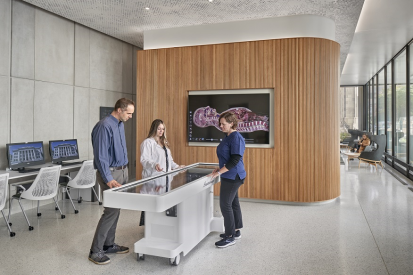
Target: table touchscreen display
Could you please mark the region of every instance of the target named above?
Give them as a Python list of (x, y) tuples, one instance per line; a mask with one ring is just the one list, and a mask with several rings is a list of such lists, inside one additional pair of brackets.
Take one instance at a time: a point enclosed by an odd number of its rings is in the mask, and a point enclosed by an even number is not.
[[(137, 193), (141, 194), (160, 195), (175, 190), (183, 186), (196, 180), (206, 176), (211, 173), (214, 169), (219, 167), (213, 165), (199, 165), (175, 172), (170, 173), (145, 181), (136, 182), (136, 183), (117, 190), (115, 191), (120, 192)], [(213, 181), (212, 177), (210, 181)]]

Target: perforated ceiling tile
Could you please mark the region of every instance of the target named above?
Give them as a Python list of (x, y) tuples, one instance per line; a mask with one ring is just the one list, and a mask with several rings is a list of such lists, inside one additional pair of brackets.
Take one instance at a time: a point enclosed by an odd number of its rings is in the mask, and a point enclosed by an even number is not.
[[(143, 31), (147, 30), (236, 21), (292, 15), (307, 14), (319, 15), (333, 19), (336, 23), (336, 41), (341, 44), (341, 69), (345, 61), (364, 1), (365, 0), (215, 0), (211, 3), (207, 0), (81, 0), (24, 0), (29, 3), (114, 37), (142, 48), (143, 44)], [(149, 6), (149, 10), (144, 9)]]

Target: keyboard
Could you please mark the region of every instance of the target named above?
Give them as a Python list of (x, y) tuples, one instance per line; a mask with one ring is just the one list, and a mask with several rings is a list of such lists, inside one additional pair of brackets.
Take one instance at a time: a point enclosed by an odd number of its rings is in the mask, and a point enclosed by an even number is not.
[(40, 171), (41, 168), (32, 168), (26, 169), (26, 168), (23, 170), (18, 170), (19, 173), (28, 173), (33, 172)]
[(68, 162), (60, 164), (63, 166), (75, 165), (78, 164), (81, 164), (85, 161), (79, 161), (77, 162)]

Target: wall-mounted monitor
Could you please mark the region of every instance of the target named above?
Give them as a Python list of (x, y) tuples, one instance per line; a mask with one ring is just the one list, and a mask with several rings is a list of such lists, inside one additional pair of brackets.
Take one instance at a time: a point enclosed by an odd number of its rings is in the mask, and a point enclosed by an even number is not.
[(21, 172), (35, 171), (41, 169), (31, 169), (29, 170), (24, 168), (26, 167), (43, 164), (45, 163), (43, 145), (43, 141), (36, 142), (14, 143), (6, 144), (6, 148), (9, 168), (13, 170), (17, 170)]
[(237, 117), (239, 122), (237, 131), (244, 137), (247, 147), (272, 148), (274, 143), (274, 129), (273, 125), (274, 111), (274, 89), (239, 89), (235, 90), (225, 90), (189, 91), (188, 96), (188, 103), (187, 124), (188, 122), (187, 140), (190, 146), (216, 146), (225, 136), (219, 127), (219, 116), (224, 112), (233, 112)]
[(77, 139), (70, 139), (68, 140), (57, 140), (49, 141), (49, 150), (52, 162), (53, 163), (60, 164), (64, 161), (76, 159), (79, 159), (79, 153), (78, 148)]

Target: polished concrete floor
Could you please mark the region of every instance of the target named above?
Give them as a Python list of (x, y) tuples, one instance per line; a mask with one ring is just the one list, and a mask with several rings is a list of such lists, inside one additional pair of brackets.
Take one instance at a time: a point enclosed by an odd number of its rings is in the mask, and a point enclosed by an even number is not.
[(116, 243), (131, 247), (131, 253), (111, 256), (111, 263), (104, 266), (95, 265), (87, 259), (88, 253), (96, 225), (103, 209), (95, 203), (84, 202), (77, 205), (80, 214), (74, 214), (68, 202), (63, 203), (67, 218), (62, 220), (51, 205), (41, 206), (42, 215), (39, 219), (33, 210), (29, 211), (29, 217), (33, 224), (35, 231), (28, 231), (27, 225), (21, 213), (12, 215), (13, 230), (17, 233), (14, 238), (10, 238), (3, 220), (0, 223), (0, 269), (0, 274), (51, 274), (57, 272), (61, 274), (375, 274), (413, 274), (413, 192), (386, 171), (378, 172), (371, 168), (358, 168), (358, 160), (351, 161), (349, 167), (345, 158), (346, 165), (341, 165), (341, 197), (330, 203), (313, 206), (297, 206), (247, 202), (241, 202), (245, 227), (242, 231), (242, 238), (233, 246), (223, 249), (215, 248), (214, 243), (218, 239), (218, 233), (211, 233), (192, 251), (182, 259), (179, 266), (171, 266), (166, 258), (147, 256), (145, 260), (138, 262), (133, 251), (133, 243), (143, 237), (143, 228), (138, 226), (140, 211), (122, 211), (118, 226)]

